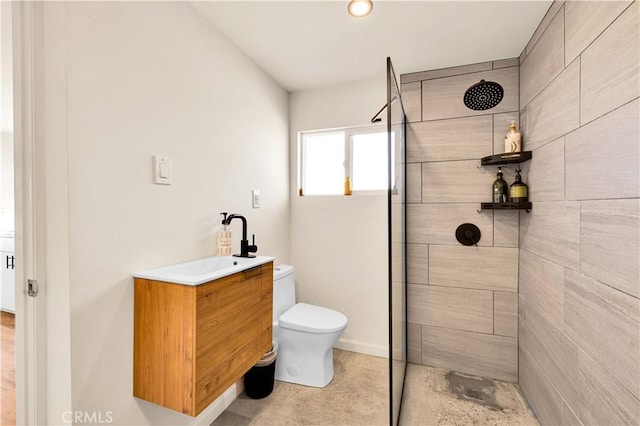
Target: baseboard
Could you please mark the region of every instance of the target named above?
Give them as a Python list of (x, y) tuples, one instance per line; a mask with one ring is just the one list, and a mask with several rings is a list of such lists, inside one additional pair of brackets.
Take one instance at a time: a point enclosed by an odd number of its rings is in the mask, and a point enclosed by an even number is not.
[(237, 392), (236, 384), (233, 384), (221, 395), (199, 414), (194, 420), (193, 425), (210, 425), (227, 409), (236, 398)]
[(379, 357), (388, 358), (389, 354), (389, 350), (388, 346), (382, 346), (360, 341), (348, 339), (341, 339), (333, 346), (336, 348), (345, 350)]

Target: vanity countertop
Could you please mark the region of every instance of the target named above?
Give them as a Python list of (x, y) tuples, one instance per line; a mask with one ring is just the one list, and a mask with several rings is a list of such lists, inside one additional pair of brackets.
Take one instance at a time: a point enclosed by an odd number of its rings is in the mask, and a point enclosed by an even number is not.
[(214, 280), (259, 266), (275, 260), (275, 258), (270, 256), (257, 256), (253, 258), (249, 258), (229, 256), (214, 256), (205, 258), (149, 270), (133, 274), (133, 278), (138, 278), (193, 286), (203, 284)]

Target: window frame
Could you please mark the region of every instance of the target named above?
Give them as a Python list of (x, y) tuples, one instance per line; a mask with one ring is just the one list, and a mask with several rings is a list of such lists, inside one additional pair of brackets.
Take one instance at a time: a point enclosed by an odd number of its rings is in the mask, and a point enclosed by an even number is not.
[[(362, 126), (304, 131), (298, 131), (298, 159), (297, 164), (298, 196), (324, 197), (331, 196), (344, 196), (344, 194), (307, 194), (304, 192), (306, 185), (306, 180), (305, 171), (306, 167), (305, 142), (305, 136), (310, 135), (332, 135), (339, 134), (343, 135), (344, 147), (344, 152), (343, 171), (344, 169), (343, 181), (348, 177), (353, 181), (352, 171), (353, 167), (353, 136), (378, 133), (387, 133), (384, 125), (378, 124), (379, 125)], [(384, 195), (388, 193), (388, 188), (383, 189), (363, 190), (352, 190), (352, 195)]]

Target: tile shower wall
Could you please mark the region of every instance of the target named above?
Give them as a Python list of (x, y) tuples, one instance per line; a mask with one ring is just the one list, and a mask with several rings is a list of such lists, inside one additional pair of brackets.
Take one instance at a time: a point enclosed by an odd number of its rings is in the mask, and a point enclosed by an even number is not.
[(520, 116), (523, 122), (525, 149), (533, 151), (533, 158), (526, 166), (533, 211), (520, 217), (519, 288), (519, 344), (520, 386), (542, 425), (576, 424), (593, 425), (640, 425), (640, 358), (639, 189), (640, 43), (638, 2), (554, 2), (551, 7), (520, 58)]
[[(403, 100), (408, 114), (407, 139), (407, 157), (408, 323), (409, 362), (433, 366), (515, 382), (518, 377), (517, 323), (518, 313), (518, 237), (519, 215), (512, 211), (478, 213), (480, 202), (491, 201), (491, 187), (496, 175), (497, 167), (479, 167), (481, 157), (504, 152), (504, 136), (512, 120), (519, 121), (519, 60), (511, 59), (401, 75)], [(463, 104), (463, 95), (467, 88), (483, 79), (498, 82), (506, 91), (502, 102), (491, 110), (474, 112)], [(455, 230), (461, 223), (476, 223), (483, 236), (476, 247), (461, 246), (455, 239)], [(513, 181), (514, 173), (512, 168), (504, 174), (507, 182)]]

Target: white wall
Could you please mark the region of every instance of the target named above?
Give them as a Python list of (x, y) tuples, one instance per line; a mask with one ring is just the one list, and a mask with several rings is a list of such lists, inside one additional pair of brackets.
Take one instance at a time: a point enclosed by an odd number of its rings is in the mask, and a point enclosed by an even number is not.
[[(215, 254), (215, 235), (222, 210), (246, 215), (250, 233), (255, 233), (260, 254), (275, 255), (278, 262), (289, 262), (288, 98), (286, 93), (205, 20), (189, 4), (158, 2), (46, 3), (44, 4), (45, 115), (59, 118), (47, 121), (44, 134), (55, 148), (45, 151), (47, 174), (68, 177), (47, 182), (47, 191), (61, 196), (47, 201), (47, 227), (67, 221), (68, 233), (57, 240), (48, 241), (47, 265), (68, 264), (68, 268), (47, 268), (49, 291), (68, 295), (70, 307), (71, 398), (73, 410), (111, 412), (114, 424), (193, 424), (196, 420), (132, 397), (133, 272)], [(173, 185), (161, 186), (152, 184), (152, 159), (154, 153), (172, 159)], [(252, 211), (250, 189), (261, 189), (262, 207)], [(62, 423), (62, 413), (49, 412), (49, 423)], [(235, 251), (240, 237), (240, 225), (233, 224)], [(47, 75), (47, 65), (54, 69)], [(60, 152), (69, 154), (61, 160)]]
[(0, 14), (0, 109), (0, 209), (0, 231), (14, 231), (14, 213), (13, 142), (13, 93), (12, 89), (13, 81), (12, 39), (11, 6), (10, 2), (2, 2)]
[(296, 285), (298, 301), (324, 306), (340, 311), (348, 317), (349, 323), (337, 347), (382, 356), (388, 356), (388, 297), (387, 196), (297, 196), (298, 132), (329, 128), (371, 125), (370, 118), (386, 103), (386, 80), (384, 76), (385, 62), (380, 60), (381, 77), (328, 88), (297, 92), (290, 95), (291, 185), (291, 257), (296, 270)]

